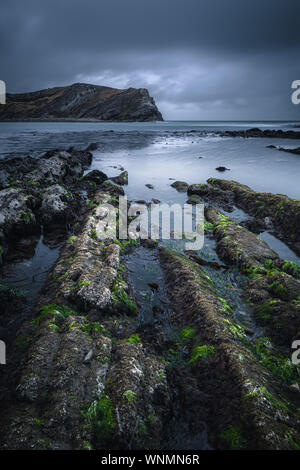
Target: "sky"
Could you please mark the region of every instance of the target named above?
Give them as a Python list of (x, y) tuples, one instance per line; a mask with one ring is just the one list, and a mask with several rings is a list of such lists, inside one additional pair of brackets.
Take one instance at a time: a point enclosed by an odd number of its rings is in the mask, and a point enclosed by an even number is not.
[(6, 81), (7, 92), (27, 92), (50, 87), (82, 82), (121, 88), (135, 87), (148, 89), (166, 120), (300, 120), (300, 106), (291, 103), (291, 82), (300, 78), (300, 0), (24, 0), (2, 0), (0, 14), (0, 79)]

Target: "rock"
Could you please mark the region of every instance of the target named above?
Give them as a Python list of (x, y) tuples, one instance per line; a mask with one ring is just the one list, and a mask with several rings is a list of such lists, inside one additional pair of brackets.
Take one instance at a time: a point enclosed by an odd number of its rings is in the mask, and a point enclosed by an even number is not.
[[(188, 187), (187, 192), (190, 197), (191, 202), (193, 200), (192, 196), (199, 196), (203, 202), (204, 201), (212, 203), (217, 204), (225, 210), (229, 212), (233, 210), (232, 204), (234, 199), (233, 195), (229, 192), (206, 184), (193, 184)], [(196, 198), (193, 199), (196, 201)]]
[[(19, 400), (13, 410), (6, 410), (7, 414), (4, 418), (6, 429), (3, 448), (18, 449), (83, 449), (86, 442), (92, 441), (92, 431), (83, 413), (96, 399), (100, 399), (103, 393), (112, 344), (110, 339), (100, 333), (89, 334), (84, 328), (88, 328), (88, 321), (74, 312), (65, 319), (56, 324), (56, 318), (50, 310), (48, 317), (38, 327), (36, 339), (31, 346), (29, 359), (23, 369), (17, 387), (17, 392)], [(97, 355), (90, 356), (89, 361), (84, 361), (91, 350), (97, 351)], [(25, 406), (28, 412), (24, 417), (22, 411)], [(40, 414), (35, 408), (39, 402)], [(49, 322), (57, 327), (49, 327)]]
[(39, 217), (42, 223), (47, 226), (54, 224), (65, 222), (67, 221), (68, 217), (71, 218), (68, 209), (68, 202), (72, 197), (70, 193), (63, 187), (57, 184), (50, 186), (43, 192), (42, 197), (42, 201), (41, 206), (39, 210)]
[(59, 261), (55, 266), (53, 272), (53, 276), (57, 279), (61, 278), (60, 285), (60, 297), (62, 302), (71, 301), (74, 306), (87, 312), (92, 309), (100, 311), (107, 307), (112, 301), (112, 295), (111, 290), (116, 279), (119, 262), (120, 246), (107, 239), (106, 245), (101, 234), (101, 225), (108, 213), (107, 209), (102, 205), (110, 200), (109, 194), (101, 193), (97, 193), (101, 200), (100, 204), (93, 209), (88, 217), (86, 222), (81, 231), (76, 237), (70, 239), (65, 248), (65, 257), (71, 258), (71, 262), (61, 264)]
[(291, 269), (295, 277), (283, 271), (289, 269), (289, 265), (282, 261), (274, 251), (270, 249), (266, 243), (244, 228), (239, 225), (231, 219), (221, 214), (215, 209), (211, 207), (205, 207), (205, 215), (208, 221), (214, 224), (214, 232), (217, 242), (216, 250), (220, 258), (232, 264), (239, 266), (244, 274), (246, 273), (250, 279), (246, 288), (245, 296), (251, 304), (255, 304), (255, 316), (260, 325), (264, 326), (267, 336), (271, 337), (275, 343), (281, 346), (290, 347), (293, 338), (300, 329), (300, 308), (296, 300), (300, 295), (300, 282), (297, 278), (297, 271)]
[(283, 151), (288, 153), (297, 154), (295, 155), (300, 155), (300, 147), (291, 149), (292, 148), (287, 148), (279, 147), (278, 149), (279, 151)]
[(220, 172), (228, 171), (231, 170), (223, 166), (220, 166), (215, 169)]
[(141, 239), (141, 244), (146, 248), (153, 249), (157, 247), (157, 241), (150, 238), (146, 239)]
[(11, 237), (15, 237), (26, 234), (34, 233), (38, 227), (35, 215), (34, 214), (31, 209), (32, 201), (26, 192), (20, 189), (10, 188), (0, 190), (0, 229), (4, 234), (6, 238)]
[(80, 83), (75, 84), (63, 87), (51, 88), (35, 92), (19, 94), (6, 94), (6, 105), (1, 106), (0, 113), (0, 120), (42, 121), (77, 120), (126, 121), (159, 121), (164, 120), (148, 90), (143, 88), (137, 89), (132, 88), (120, 90), (102, 86)]
[(269, 247), (266, 242), (257, 238), (254, 234), (243, 227), (211, 206), (205, 207), (205, 218), (216, 227), (214, 233), (217, 240), (217, 253), (225, 260), (230, 263), (235, 264), (243, 268), (264, 266), (265, 259), (273, 260), (274, 261), (279, 259), (277, 254), (272, 250)]
[(224, 136), (237, 137), (252, 138), (250, 137), (259, 138), (277, 138), (300, 139), (300, 132), (296, 132), (292, 130), (284, 131), (280, 129), (268, 129), (262, 130), (258, 128), (254, 128), (250, 129), (237, 131), (228, 131), (220, 132), (220, 135)]
[(153, 198), (150, 200), (155, 204), (159, 204), (161, 201), (159, 199)]
[[(113, 446), (122, 449), (128, 449), (128, 439), (134, 449), (145, 448), (156, 449), (162, 445), (163, 424), (168, 414), (169, 394), (167, 383), (167, 377), (165, 365), (154, 357), (146, 354), (141, 343), (137, 344), (132, 344), (126, 341), (117, 341), (114, 350), (114, 363), (109, 371), (106, 391), (116, 412), (116, 425), (112, 434), (109, 439)], [(153, 422), (149, 424), (149, 416), (153, 416)]]
[(266, 147), (266, 148), (270, 148), (273, 149), (278, 148), (274, 145), (269, 145), (267, 146)]
[(108, 180), (105, 180), (101, 185), (101, 189), (103, 192), (107, 192), (113, 196), (123, 196), (125, 193), (123, 188), (122, 187), (122, 186), (115, 184), (112, 182)]
[(95, 185), (99, 185), (101, 184), (108, 179), (107, 175), (101, 171), (99, 170), (92, 170), (83, 177), (83, 182), (89, 182), (97, 184)]
[(150, 189), (154, 189), (154, 186), (151, 184), (146, 184), (145, 186), (149, 188)]
[(4, 169), (2, 170), (0, 170), (0, 189), (2, 189), (10, 185), (10, 174)]
[(86, 149), (88, 151), (94, 151), (98, 149), (98, 143), (91, 143), (91, 145), (90, 143)]
[(246, 220), (241, 222), (240, 221), (240, 225), (257, 234), (258, 234), (265, 231), (267, 227), (264, 219), (263, 219), (250, 218)]
[(201, 197), (198, 195), (195, 194), (190, 196), (186, 203), (189, 204), (193, 205), (196, 204), (200, 204), (202, 201)]
[(213, 188), (223, 191), (227, 198), (232, 200), (235, 205), (256, 218), (263, 219), (268, 217), (268, 224), (274, 226), (274, 230), (276, 234), (294, 249), (295, 253), (300, 253), (300, 202), (287, 196), (280, 194), (264, 193), (254, 191), (247, 186), (234, 181), (215, 179), (209, 179), (208, 182)]
[[(282, 413), (281, 402), (284, 396), (291, 406), (296, 406), (297, 399), (293, 400), (294, 405), (291, 405), (289, 391), (283, 392), (282, 380), (275, 377), (269, 369), (258, 362), (254, 349), (247, 339), (244, 331), (235, 321), (232, 314), (224, 306), (216, 285), (203, 269), (181, 255), (161, 246), (159, 253), (169, 297), (174, 309), (174, 315), (183, 328), (189, 328), (193, 333), (189, 346), (190, 351), (196, 351), (200, 344), (207, 353), (190, 364), (196, 383), (186, 380), (187, 392), (195, 397), (195, 405), (199, 403), (200, 417), (204, 409), (209, 416), (208, 439), (215, 449), (233, 448), (246, 449), (285, 449), (294, 446), (287, 443), (285, 437), (286, 427), (297, 436), (300, 428), (295, 423), (292, 411), (285, 407), (284, 419), (278, 420), (278, 413)], [(228, 435), (232, 431), (237, 438), (234, 447)], [(195, 429), (199, 431), (199, 415), (195, 421)], [(184, 401), (189, 407), (188, 396)], [(194, 357), (192, 352), (189, 357)]]
[(186, 192), (188, 188), (189, 185), (185, 182), (181, 181), (176, 181), (170, 185), (177, 190), (179, 192)]
[(122, 185), (128, 185), (128, 173), (127, 171), (123, 171), (121, 174), (115, 177), (111, 177), (110, 180), (117, 184)]
[(83, 172), (83, 165), (80, 160), (85, 160), (84, 156), (85, 154), (79, 153), (78, 158), (76, 158), (76, 154), (71, 154), (64, 151), (54, 152), (52, 153), (48, 152), (45, 156), (39, 160), (35, 169), (27, 174), (25, 179), (27, 185), (44, 186), (59, 183), (73, 182), (74, 178), (80, 178)]

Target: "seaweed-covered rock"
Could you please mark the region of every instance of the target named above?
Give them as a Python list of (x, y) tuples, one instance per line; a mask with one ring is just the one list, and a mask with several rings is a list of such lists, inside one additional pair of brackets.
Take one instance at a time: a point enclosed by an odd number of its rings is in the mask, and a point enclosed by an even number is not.
[(209, 397), (206, 401), (207, 409), (208, 435), (215, 448), (222, 449), (292, 449), (297, 447), (299, 440), (299, 421), (296, 416), (297, 396), (291, 395), (283, 378), (279, 377), (279, 369), (272, 368), (266, 358), (271, 356), (263, 353), (262, 345), (259, 350), (248, 340), (242, 327), (235, 322), (225, 300), (221, 298), (211, 278), (199, 267), (183, 256), (168, 249), (160, 248), (160, 257), (166, 280), (169, 295), (172, 302), (177, 320), (184, 328), (185, 348), (190, 350), (189, 362), (203, 397)]
[(18, 400), (13, 408), (5, 411), (3, 418), (4, 430), (2, 448), (15, 449), (78, 449), (88, 447), (92, 438), (92, 430), (87, 421), (84, 410), (88, 410), (94, 399), (100, 399), (103, 393), (111, 348), (111, 340), (91, 326), (84, 318), (65, 308), (53, 305), (45, 308), (42, 313), (48, 312), (41, 320), (35, 334), (35, 338), (28, 352), (28, 360), (22, 371), (17, 390)]
[(37, 225), (36, 218), (31, 208), (32, 204), (32, 200), (26, 192), (22, 190), (14, 188), (7, 188), (0, 191), (0, 229), (6, 237), (13, 236), (11, 237), (16, 237), (21, 234), (32, 233), (37, 230)]
[(124, 195), (124, 189), (119, 185), (112, 182), (108, 180), (105, 180), (101, 185), (101, 190), (108, 193), (112, 196), (116, 196), (116, 197)]
[(180, 181), (176, 181), (170, 185), (177, 190), (179, 192), (186, 192), (188, 188), (188, 184), (186, 182)]
[(210, 178), (208, 181), (209, 185), (216, 189), (217, 195), (221, 189), (227, 198), (232, 198), (235, 205), (256, 218), (268, 218), (273, 225), (278, 235), (292, 247), (296, 252), (300, 253), (300, 201), (296, 200), (284, 195), (258, 192), (254, 191), (247, 186), (234, 181), (214, 179)]
[(278, 256), (274, 251), (270, 249), (266, 242), (258, 238), (251, 232), (239, 225), (233, 220), (221, 213), (215, 208), (211, 206), (205, 207), (205, 215), (207, 220), (215, 226), (214, 233), (217, 240), (217, 251), (220, 256), (230, 263), (246, 268), (252, 266), (264, 265), (264, 261), (267, 259), (272, 260), (277, 260)]
[(188, 187), (187, 192), (191, 201), (193, 197), (198, 196), (204, 201), (217, 204), (226, 210), (230, 210), (234, 199), (232, 195), (226, 191), (225, 191), (220, 188), (215, 188), (210, 185), (204, 184), (193, 184)]
[(53, 287), (59, 288), (57, 296), (63, 302), (72, 302), (73, 305), (79, 306), (86, 311), (93, 309), (97, 311), (102, 310), (112, 302), (112, 290), (117, 274), (119, 263), (120, 246), (114, 243), (111, 238), (103, 239), (103, 230), (105, 224), (112, 224), (107, 230), (109, 234), (114, 228), (114, 220), (108, 219), (109, 213), (104, 204), (110, 200), (110, 195), (101, 192), (95, 197), (101, 201), (90, 212), (82, 229), (78, 235), (70, 237), (66, 244), (62, 256), (55, 265), (52, 273)]
[(102, 184), (108, 178), (106, 174), (99, 170), (92, 170), (83, 177), (82, 180), (83, 183), (92, 183), (98, 185)]
[(114, 361), (108, 373), (106, 392), (110, 398), (114, 413), (114, 425), (107, 439), (113, 447), (118, 449), (143, 448), (151, 449), (158, 448), (162, 445), (161, 441), (164, 421), (168, 413), (170, 396), (168, 390), (165, 365), (154, 357), (147, 355), (141, 343), (133, 344), (127, 341), (119, 341), (114, 345), (113, 357)]
[(300, 271), (300, 267), (294, 263), (281, 261), (278, 256), (264, 241), (257, 238), (254, 234), (222, 214), (212, 207), (207, 207), (205, 213), (207, 220), (214, 225), (214, 234), (217, 240), (217, 251), (220, 257), (232, 264), (239, 266), (243, 273), (247, 274), (250, 279), (245, 291), (245, 296), (252, 305), (255, 313), (255, 317), (258, 323), (266, 328), (266, 334), (272, 338), (276, 344), (283, 346), (290, 347), (292, 341), (300, 329), (300, 321), (298, 300), (300, 295), (300, 282), (297, 278)]
[(43, 191), (42, 196), (42, 200), (41, 205), (39, 211), (39, 215), (40, 219), (44, 225), (49, 225), (54, 223), (65, 222), (70, 214), (68, 210), (68, 200), (72, 197), (70, 193), (63, 187), (57, 184), (48, 187), (48, 188)]
[(119, 185), (128, 185), (128, 173), (127, 171), (123, 171), (121, 174), (115, 177), (111, 177), (110, 180)]

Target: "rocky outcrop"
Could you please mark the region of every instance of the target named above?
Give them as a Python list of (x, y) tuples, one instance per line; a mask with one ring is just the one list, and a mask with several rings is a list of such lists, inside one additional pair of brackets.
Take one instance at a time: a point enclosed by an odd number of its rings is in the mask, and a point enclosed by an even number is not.
[(111, 177), (110, 180), (119, 185), (128, 185), (128, 173), (127, 171), (123, 171), (121, 174), (115, 177)]
[(266, 334), (272, 338), (276, 344), (289, 348), (293, 340), (300, 338), (300, 307), (299, 303), (300, 289), (300, 267), (295, 263), (281, 260), (275, 252), (269, 248), (267, 244), (245, 228), (240, 226), (233, 220), (229, 218), (213, 207), (206, 207), (205, 212), (206, 219), (214, 226), (214, 235), (217, 241), (216, 249), (219, 256), (227, 262), (239, 266), (242, 272), (248, 276), (249, 280), (245, 292), (245, 297), (252, 306), (257, 323), (265, 327)]
[[(79, 202), (73, 193), (86, 181), (81, 179), (84, 171), (90, 164), (92, 160), (92, 154), (88, 151), (80, 151), (73, 149), (71, 152), (56, 150), (47, 153), (39, 159), (28, 157), (0, 161), (0, 180), (2, 184), (0, 191), (0, 238), (1, 254), (6, 255), (7, 251), (14, 248), (14, 242), (22, 236), (35, 233), (40, 230), (42, 224), (46, 230), (51, 229), (56, 225), (66, 225), (71, 221), (78, 210)], [(100, 172), (102, 176), (96, 184), (94, 180), (92, 188), (87, 185), (89, 190), (95, 190), (106, 176)]]
[(179, 192), (186, 192), (188, 187), (188, 184), (186, 182), (180, 181), (176, 181), (170, 185), (177, 190)]
[(9, 358), (5, 388), (0, 395), (2, 402), (3, 431), (0, 444), (2, 449), (140, 449), (156, 449), (162, 446), (164, 423), (168, 415), (170, 398), (165, 363), (153, 354), (149, 346), (144, 345), (136, 330), (137, 326), (130, 315), (136, 315), (138, 308), (128, 289), (120, 261), (120, 253), (124, 247), (111, 237), (101, 241), (98, 224), (107, 216), (106, 201), (117, 205), (110, 193), (96, 192), (85, 220), (77, 234), (69, 238), (49, 275), (38, 302), (31, 315), (32, 320), (25, 322), (19, 331)]
[(143, 88), (139, 89), (130, 88), (124, 90), (95, 85), (77, 83), (69, 86), (47, 89), (35, 92), (19, 94), (6, 94), (6, 105), (2, 105), (0, 109), (0, 121), (10, 121), (43, 120), (47, 121), (66, 120), (90, 120), (113, 121), (159, 121), (164, 120), (148, 90)]
[(272, 225), (278, 237), (285, 241), (295, 252), (300, 253), (300, 201), (291, 198), (285, 195), (260, 192), (255, 191), (247, 186), (234, 181), (210, 178), (207, 185), (203, 184), (189, 185), (188, 192), (189, 195), (199, 195), (205, 201), (216, 203), (223, 208), (227, 210), (234, 205), (242, 209), (248, 214), (252, 216), (262, 224), (265, 228)]
[[(278, 377), (273, 362), (283, 360), (276, 356), (275, 349), (270, 349), (262, 342), (249, 341), (242, 327), (235, 322), (230, 308), (225, 300), (221, 298), (213, 281), (204, 270), (183, 256), (168, 249), (161, 248), (160, 257), (168, 288), (169, 297), (172, 302), (177, 320), (183, 328), (181, 333), (185, 340), (185, 351), (188, 351), (188, 362), (197, 381), (199, 390), (206, 404), (209, 439), (216, 449), (291, 449), (299, 447), (299, 421), (296, 416), (297, 392), (293, 395), (287, 386), (286, 377)], [(294, 381), (298, 371), (295, 370)], [(202, 416), (197, 416), (198, 422)]]
[(285, 131), (278, 129), (270, 129), (262, 130), (258, 128), (251, 128), (253, 129), (241, 130), (237, 131), (237, 130), (221, 132), (221, 135), (225, 136), (236, 137), (240, 137), (251, 138), (249, 137), (258, 138), (266, 137), (269, 138), (279, 138), (300, 139), (300, 132), (291, 130)]

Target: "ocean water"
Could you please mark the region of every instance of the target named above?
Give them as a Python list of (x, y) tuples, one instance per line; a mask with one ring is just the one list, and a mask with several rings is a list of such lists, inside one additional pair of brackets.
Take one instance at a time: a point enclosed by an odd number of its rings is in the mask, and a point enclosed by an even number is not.
[[(210, 177), (232, 179), (248, 185), (255, 190), (286, 194), (300, 200), (300, 156), (282, 152), (275, 149), (265, 148), (270, 144), (287, 147), (296, 147), (300, 145), (297, 140), (281, 139), (225, 137), (218, 135), (219, 131), (244, 129), (255, 127), (263, 129), (296, 129), (297, 122), (263, 122), (247, 121), (239, 122), (168, 121), (149, 123), (70, 123), (0, 123), (0, 158), (29, 155), (37, 157), (49, 149), (75, 147), (84, 148), (92, 142), (98, 142), (99, 148), (93, 153), (94, 157), (92, 167), (104, 170), (110, 177), (119, 174), (121, 166), (129, 171), (129, 184), (125, 191), (130, 199), (147, 199), (156, 198), (166, 202), (184, 202), (187, 197), (169, 186), (172, 182), (171, 178), (192, 183), (203, 183)], [(215, 168), (219, 166), (225, 166), (231, 170), (220, 174)], [(153, 191), (144, 186), (148, 182), (154, 186)]]

